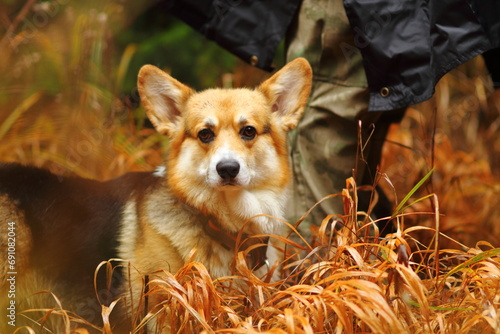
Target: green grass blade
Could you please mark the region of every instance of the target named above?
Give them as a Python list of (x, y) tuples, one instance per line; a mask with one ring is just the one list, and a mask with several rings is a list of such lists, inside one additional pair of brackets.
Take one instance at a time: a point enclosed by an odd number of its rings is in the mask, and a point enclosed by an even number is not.
[(392, 216), (392, 218), (393, 218), (402, 212), (402, 210), (405, 205), (414, 193), (426, 182), (433, 172), (435, 168), (433, 168), (410, 190), (410, 191), (399, 204), (395, 210), (395, 211)]
[(403, 207), (400, 211), (403, 212), (408, 208), (414, 205), (415, 204), (420, 202), (426, 199), (430, 198), (434, 196), (434, 194), (430, 194), (423, 197), (419, 198), (407, 205)]
[(496, 248), (481, 253), (462, 263), (457, 266), (451, 270), (445, 275), (444, 279), (456, 273), (465, 268), (469, 267), (474, 264), (484, 260), (486, 259), (500, 254), (500, 248)]

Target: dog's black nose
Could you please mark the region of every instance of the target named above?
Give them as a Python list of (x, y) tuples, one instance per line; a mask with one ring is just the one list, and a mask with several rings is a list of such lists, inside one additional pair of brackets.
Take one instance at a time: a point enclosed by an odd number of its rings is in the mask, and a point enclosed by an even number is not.
[(219, 176), (225, 180), (229, 180), (233, 179), (238, 175), (240, 168), (240, 167), (239, 163), (235, 160), (224, 160), (217, 163), (216, 167), (217, 173), (218, 171)]

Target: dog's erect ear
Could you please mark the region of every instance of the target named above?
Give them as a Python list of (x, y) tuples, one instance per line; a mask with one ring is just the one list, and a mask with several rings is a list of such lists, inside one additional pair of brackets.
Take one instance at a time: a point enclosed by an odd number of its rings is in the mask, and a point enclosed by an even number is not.
[(312, 80), (312, 70), (308, 62), (303, 58), (297, 58), (289, 63), (258, 87), (259, 90), (271, 101), (273, 110), (283, 128), (287, 131), (295, 128), (307, 103), (311, 88)]
[(173, 133), (177, 127), (183, 107), (189, 97), (194, 91), (188, 87), (156, 67), (151, 65), (146, 65), (141, 68), (138, 77), (138, 88), (141, 100), (146, 110), (148, 116), (158, 132), (168, 135)]

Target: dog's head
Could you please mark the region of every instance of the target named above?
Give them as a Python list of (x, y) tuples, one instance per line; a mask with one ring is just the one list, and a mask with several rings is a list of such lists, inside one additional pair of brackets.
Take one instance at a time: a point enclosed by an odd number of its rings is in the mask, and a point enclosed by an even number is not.
[(262, 191), (270, 191), (279, 194), (287, 187), (290, 179), (289, 161), (286, 144), (286, 133), (297, 125), (306, 104), (310, 91), (312, 72), (307, 60), (297, 59), (288, 64), (255, 89), (212, 89), (200, 92), (196, 92), (152, 65), (145, 65), (139, 73), (138, 86), (141, 98), (148, 115), (157, 130), (170, 138), (170, 150), (167, 166), (167, 177), (170, 187), (182, 198), (190, 204), (213, 213), (210, 205), (221, 196), (226, 197), (236, 196), (243, 191), (257, 192)]

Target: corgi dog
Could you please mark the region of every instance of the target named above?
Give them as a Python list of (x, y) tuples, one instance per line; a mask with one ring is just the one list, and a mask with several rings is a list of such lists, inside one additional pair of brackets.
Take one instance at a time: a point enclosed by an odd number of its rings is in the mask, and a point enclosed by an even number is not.
[[(130, 285), (135, 295), (143, 292), (143, 276), (159, 270), (175, 273), (188, 261), (193, 259), (203, 264), (214, 279), (232, 274), (231, 264), (238, 249), (236, 239), (250, 241), (245, 247), (259, 245), (247, 256), (248, 267), (261, 277), (280, 264), (279, 254), (269, 238), (251, 238), (255, 236), (280, 234), (291, 176), (286, 140), (288, 132), (296, 126), (306, 105), (311, 86), (312, 72), (307, 60), (299, 58), (289, 63), (255, 89), (212, 89), (196, 92), (154, 66), (145, 65), (138, 74), (138, 90), (145, 110), (155, 129), (169, 138), (169, 149), (165, 167), (154, 172), (135, 172), (104, 182), (74, 177), (61, 177), (42, 169), (11, 163), (0, 164), (0, 251), (2, 285), (10, 277), (15, 278), (14, 288), (18, 296), (48, 289), (61, 298), (64, 305), (78, 314), (84, 296), (95, 298), (94, 275), (97, 266), (112, 257), (129, 261), (134, 270), (119, 283), (127, 290)], [(84, 317), (90, 318), (89, 306), (85, 306)], [(1, 291), (3, 298), (9, 291)], [(1, 305), (4, 312), (9, 305)]]

